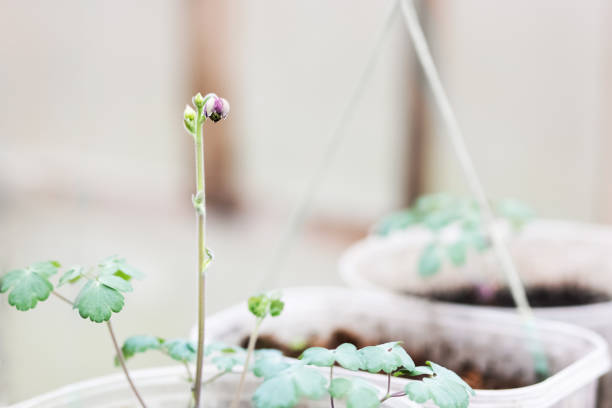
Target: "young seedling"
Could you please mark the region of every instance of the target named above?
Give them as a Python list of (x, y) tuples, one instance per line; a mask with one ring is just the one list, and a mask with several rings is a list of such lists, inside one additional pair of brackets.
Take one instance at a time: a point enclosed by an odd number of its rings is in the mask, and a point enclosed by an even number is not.
[[(429, 277), (439, 272), (446, 257), (451, 264), (457, 267), (463, 266), (466, 262), (470, 247), (480, 253), (491, 248), (491, 239), (486, 231), (485, 221), (476, 200), (453, 196), (449, 194), (441, 193), (419, 197), (411, 208), (390, 215), (382, 219), (374, 228), (376, 234), (385, 236), (397, 231), (420, 225), (428, 229), (434, 234), (432, 241), (426, 245), (419, 259), (418, 268), (419, 274), (424, 277)], [(517, 231), (533, 218), (534, 212), (527, 206), (515, 199), (507, 199), (499, 202), (496, 208), (496, 215), (504, 219)], [(458, 232), (456, 239), (450, 243), (443, 242), (441, 238), (442, 234), (452, 228), (456, 228)]]
[(265, 294), (261, 294), (248, 299), (248, 307), (250, 312), (254, 315), (256, 319), (254, 328), (249, 338), (247, 353), (244, 365), (239, 384), (230, 408), (237, 408), (243, 391), (244, 383), (249, 367), (250, 360), (256, 344), (260, 327), (265, 318), (269, 315), (275, 317), (280, 315), (284, 307), (284, 303), (280, 298), (280, 294), (275, 294), (269, 295)]
[(124, 308), (124, 293), (133, 291), (131, 280), (142, 278), (143, 274), (126, 263), (125, 259), (116, 256), (112, 256), (87, 269), (81, 266), (74, 266), (66, 270), (58, 281), (57, 288), (69, 283), (75, 284), (81, 281), (85, 282), (74, 301), (59, 293), (50, 278), (57, 274), (61, 267), (59, 262), (55, 261), (39, 262), (25, 268), (10, 271), (0, 278), (0, 293), (9, 292), (8, 302), (18, 310), (25, 311), (35, 308), (39, 302), (46, 301), (51, 294), (75, 308), (81, 317), (96, 323), (105, 323), (107, 327), (114, 347), (119, 357), (117, 361), (121, 366), (131, 388), (142, 407), (147, 407), (132, 380), (124, 360), (121, 355), (114, 331), (110, 320), (113, 313), (118, 313)]
[[(379, 345), (365, 347), (359, 350), (352, 344), (346, 343), (333, 350), (320, 347), (306, 349), (298, 361), (294, 361), (283, 358), (280, 352), (262, 351), (258, 354), (253, 370), (253, 374), (265, 380), (254, 393), (253, 401), (256, 408), (290, 408), (296, 406), (300, 398), (319, 399), (326, 395), (330, 397), (330, 407), (334, 408), (335, 399), (345, 399), (347, 408), (377, 408), (392, 398), (406, 397), (416, 402), (421, 403), (431, 400), (440, 408), (464, 408), (469, 406), (469, 397), (475, 393), (461, 378), (451, 371), (437, 364), (428, 361), (425, 366), (415, 367), (414, 362), (397, 341)], [(333, 371), (335, 365), (354, 371), (366, 371), (370, 373), (380, 373), (387, 376), (387, 389), (383, 395), (379, 395), (378, 389), (363, 378), (355, 377), (348, 378), (342, 377), (334, 378)], [(391, 377), (400, 375), (411, 379), (402, 390), (391, 391)], [(329, 377), (325, 377), (321, 372), (313, 367), (329, 367)]]

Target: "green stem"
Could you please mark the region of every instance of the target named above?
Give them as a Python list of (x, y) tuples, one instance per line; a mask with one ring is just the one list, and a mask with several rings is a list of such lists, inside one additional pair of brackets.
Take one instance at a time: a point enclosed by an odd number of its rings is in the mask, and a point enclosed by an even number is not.
[[(116, 352), (117, 358), (123, 370), (127, 380), (133, 392), (143, 408), (146, 408), (146, 404), (145, 404), (136, 387), (130, 375), (126, 365), (122, 350), (119, 346), (114, 333), (110, 320), (106, 322), (109, 332), (111, 338)], [(52, 291), (52, 294), (69, 305), (74, 306), (74, 303), (67, 298), (56, 291)]]
[(392, 394), (388, 394), (380, 400), (380, 402), (381, 404), (387, 400), (391, 398), (396, 398), (406, 396), (406, 394), (404, 391), (400, 391)]
[(190, 368), (188, 363), (187, 362), (183, 362), (186, 370), (187, 376), (188, 381), (191, 382), (193, 381), (193, 376)]
[(72, 306), (75, 304), (67, 298), (62, 295), (59, 293), (55, 291), (52, 291), (52, 294), (59, 298), (61, 300), (67, 303)]
[(205, 243), (206, 216), (205, 205), (205, 187), (204, 152), (202, 128), (204, 120), (202, 119), (201, 109), (198, 109), (198, 115), (195, 140), (196, 158), (196, 176), (197, 196), (201, 201), (200, 211), (196, 208), (198, 243), (198, 334), (197, 345), (196, 374), (195, 381), (193, 385), (193, 394), (196, 408), (200, 408), (201, 404), (204, 351), (205, 317), (205, 269), (207, 258)]
[(263, 320), (262, 318), (257, 318), (255, 326), (250, 336), (247, 350), (247, 354), (245, 362), (238, 387), (231, 405), (231, 408), (237, 408), (240, 400), (241, 395), (243, 391), (244, 383), (249, 366), (249, 363), (254, 350), (258, 335), (260, 326)]
[(222, 371), (209, 378), (203, 382), (203, 386), (205, 386), (213, 382), (219, 378), (229, 373), (227, 372), (229, 371)]
[[(330, 388), (333, 380), (333, 365), (331, 365), (330, 368)], [(333, 408), (335, 407), (334, 400), (333, 394), (332, 396), (330, 392), (330, 403), (331, 408)]]
[(146, 404), (139, 393), (128, 371), (122, 351), (117, 342), (110, 320), (105, 323), (106, 324), (116, 352), (117, 358), (123, 370), (130, 387), (138, 400), (140, 404), (143, 408), (146, 408)]

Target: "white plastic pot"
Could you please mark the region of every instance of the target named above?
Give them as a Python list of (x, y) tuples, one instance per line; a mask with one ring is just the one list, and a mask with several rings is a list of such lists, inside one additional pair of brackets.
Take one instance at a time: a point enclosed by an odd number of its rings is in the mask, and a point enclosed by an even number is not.
[[(312, 287), (282, 290), (285, 309), (280, 317), (266, 319), (261, 331), (262, 335), (271, 334), (286, 343), (313, 338), (325, 338), (336, 329), (347, 329), (366, 338), (379, 338), (383, 340), (400, 340), (417, 349), (427, 347), (432, 348), (431, 360), (452, 368), (453, 360), (462, 361), (468, 357), (480, 367), (495, 366), (500, 373), (513, 373), (519, 371), (528, 379), (533, 379), (532, 359), (527, 346), (528, 336), (519, 318), (511, 314), (492, 311), (476, 316), (462, 309), (441, 309), (435, 304), (382, 292), (334, 287)], [(476, 408), (508, 408), (512, 407), (535, 408), (591, 408), (595, 406), (598, 377), (609, 370), (610, 363), (606, 342), (594, 332), (575, 326), (553, 321), (538, 321), (538, 335), (548, 357), (553, 375), (544, 381), (531, 386), (505, 390), (477, 390), (469, 407)], [(209, 338), (234, 344), (243, 341), (253, 324), (253, 316), (249, 313), (245, 304), (239, 304), (209, 318), (207, 331)], [(443, 361), (438, 358), (442, 348), (450, 345), (453, 351), (451, 360)], [(383, 388), (387, 377), (372, 374), (362, 374)], [(394, 390), (403, 388), (404, 379), (393, 378)]]
[[(421, 278), (417, 270), (418, 260), (423, 249), (432, 240), (432, 233), (424, 228), (412, 228), (383, 237), (371, 236), (350, 247), (342, 256), (339, 265), (341, 275), (346, 283), (353, 287), (384, 290), (390, 292), (419, 294), (426, 298), (429, 292), (450, 289), (476, 282), (494, 282), (503, 284), (504, 280), (491, 250), (484, 254), (470, 253), (466, 265), (460, 268), (453, 267), (447, 262), (438, 274), (430, 278)], [(612, 228), (584, 223), (544, 220), (539, 220), (528, 224), (518, 235), (507, 234), (509, 247), (525, 285), (558, 284), (564, 282), (577, 283), (612, 295)], [(612, 301), (587, 305), (563, 307), (533, 308), (537, 317), (567, 322), (591, 329), (599, 333), (612, 345)], [(442, 314), (462, 314), (477, 319), (483, 313), (493, 309), (512, 313), (514, 309), (464, 305), (436, 301), (436, 309)], [(600, 406), (604, 408), (612, 407), (612, 374), (607, 374), (601, 381)], [(442, 238), (452, 240), (452, 235)]]
[[(7, 408), (136, 408), (140, 407), (127, 383), (123, 374), (116, 374), (69, 385), (44, 395), (13, 405)], [(186, 381), (184, 367), (177, 366), (133, 371), (133, 378), (146, 403), (148, 408), (188, 408), (190, 400), (190, 384)], [(204, 397), (204, 408), (225, 408), (229, 407), (238, 383), (239, 373), (233, 373), (220, 378), (205, 388)], [(246, 382), (243, 397), (240, 403), (240, 408), (251, 407), (251, 396), (262, 380), (249, 375)], [(295, 408), (329, 408), (329, 400), (323, 399), (319, 401), (303, 401)], [(417, 404), (406, 403), (402, 401), (389, 401), (383, 407), (394, 408), (419, 408)], [(214, 374), (214, 367), (207, 367), (206, 372)], [(336, 401), (336, 407), (346, 407), (341, 401)], [(337, 375), (348, 375), (344, 370), (340, 370)]]

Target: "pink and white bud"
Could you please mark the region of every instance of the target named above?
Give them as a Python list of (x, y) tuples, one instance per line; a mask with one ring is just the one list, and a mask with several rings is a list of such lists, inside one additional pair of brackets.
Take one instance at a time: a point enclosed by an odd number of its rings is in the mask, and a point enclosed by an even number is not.
[(204, 115), (208, 118), (212, 120), (213, 122), (217, 122), (222, 119), (225, 119), (229, 113), (230, 107), (228, 101), (223, 98), (218, 97), (216, 94), (211, 93), (205, 96), (204, 99), (206, 102), (204, 106)]

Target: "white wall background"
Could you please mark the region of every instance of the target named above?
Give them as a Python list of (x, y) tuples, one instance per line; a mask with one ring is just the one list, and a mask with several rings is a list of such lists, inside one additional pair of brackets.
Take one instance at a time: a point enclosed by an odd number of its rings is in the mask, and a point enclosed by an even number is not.
[[(606, 121), (612, 111), (612, 102), (604, 88), (610, 81), (612, 55), (608, 44), (612, 34), (609, 23), (612, 3), (602, 0), (580, 2), (568, 0), (493, 2), (482, 0), (468, 0), (459, 2), (436, 2), (430, 24), (439, 66), (478, 169), (491, 197), (514, 196), (532, 204), (542, 216), (575, 218), (595, 221), (609, 219), (610, 209), (603, 201), (609, 190), (605, 165), (610, 147), (604, 145), (612, 130)], [(436, 131), (428, 151), (428, 187), (432, 190), (465, 190), (465, 183), (444, 134), (445, 130), (437, 122)]]
[[(241, 101), (244, 110), (239, 118), (241, 126), (236, 145), (240, 159), (239, 184), (252, 195), (273, 197), (275, 201), (295, 202), (300, 196), (326, 145), (328, 137), (360, 76), (390, 3), (386, 0), (373, 7), (371, 2), (346, 0), (331, 2), (323, 0), (296, 2), (274, 0), (264, 3), (240, 2), (241, 34), (240, 49), (244, 60), (239, 73), (243, 84), (244, 97)], [(407, 150), (406, 144), (408, 117), (409, 50), (406, 45), (403, 29), (398, 18), (381, 51), (376, 68), (365, 89), (362, 100), (355, 106), (354, 119), (347, 125), (345, 142), (341, 146), (318, 196), (318, 211), (349, 220), (364, 220), (368, 222), (400, 204), (405, 170), (401, 161)]]

